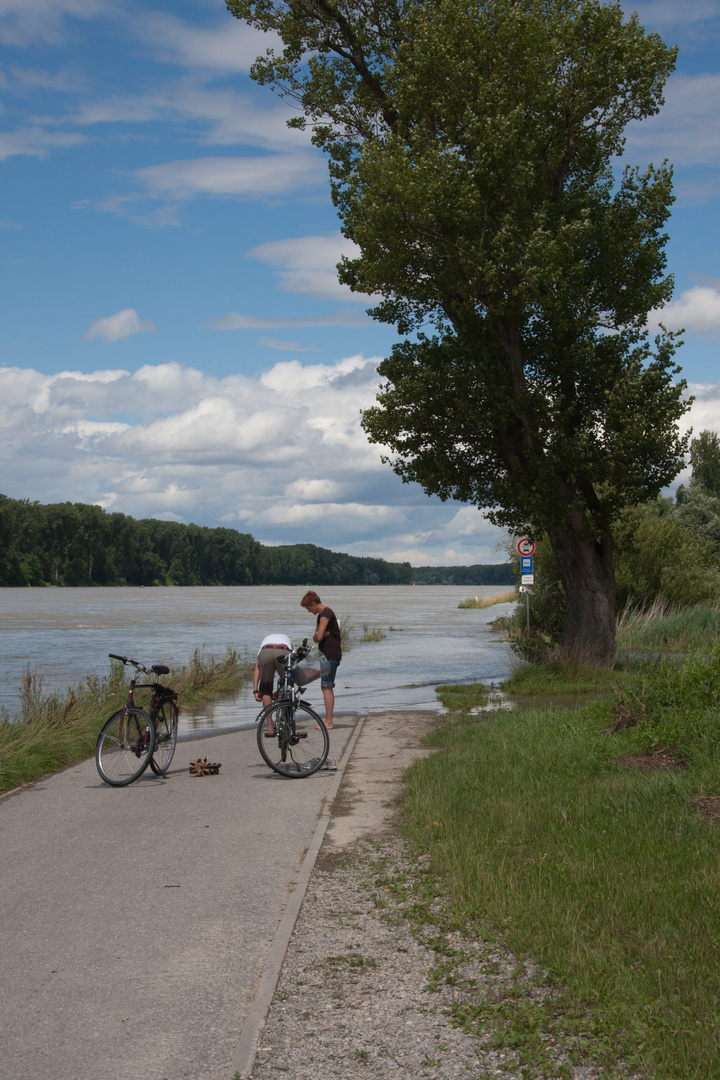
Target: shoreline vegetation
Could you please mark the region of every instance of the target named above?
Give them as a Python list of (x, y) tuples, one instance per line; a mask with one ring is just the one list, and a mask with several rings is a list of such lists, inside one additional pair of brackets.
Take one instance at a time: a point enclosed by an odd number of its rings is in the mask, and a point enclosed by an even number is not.
[[(20, 689), (20, 712), (13, 717), (5, 710), (0, 710), (0, 794), (67, 767), (93, 755), (98, 734), (105, 719), (125, 702), (130, 674), (121, 662), (113, 661), (106, 676), (90, 675), (63, 690), (44, 691), (42, 681), (29, 670), (23, 676)], [(239, 689), (247, 679), (252, 679), (253, 659), (229, 644), (221, 657), (206, 656), (202, 649), (196, 649), (186, 664), (172, 668), (162, 681), (178, 692), (181, 707), (206, 702)], [(139, 704), (146, 705), (142, 690), (135, 693)]]
[[(447, 712), (425, 743), (438, 751), (413, 765), (405, 779), (404, 827), (417, 855), (429, 856), (429, 872), (439, 883), (447, 926), (471, 927), (471, 934), (502, 943), (517, 956), (517, 975), (500, 980), (493, 1000), (480, 999), (470, 986), (458, 986), (454, 1021), (468, 1030), (492, 1031), (495, 1044), (515, 1056), (518, 1071), (529, 1078), (572, 1076), (570, 1066), (599, 1061), (608, 1080), (640, 1074), (648, 1080), (696, 1080), (720, 1075), (717, 1012), (720, 989), (717, 923), (720, 892), (720, 614), (701, 610), (643, 612), (619, 633), (635, 650), (609, 670), (575, 665), (518, 663), (512, 676), (497, 688), (478, 684), (437, 688)], [(437, 965), (438, 978), (455, 979), (455, 966), (450, 955)], [(558, 1045), (571, 1046), (571, 1065), (557, 1061)], [(525, 958), (542, 969), (530, 980)], [(659, 644), (669, 654), (662, 660), (651, 652)]]
[(79, 503), (42, 504), (0, 496), (0, 587), (191, 586), (314, 585), (318, 587), (345, 585), (512, 585), (516, 576), (512, 562), (443, 567), (412, 567), (409, 562), (395, 563), (379, 558), (355, 556), (305, 543), (271, 546), (261, 544), (251, 536), (226, 527), (211, 528), (154, 519), (136, 519), (120, 513), (108, 513), (99, 506)]

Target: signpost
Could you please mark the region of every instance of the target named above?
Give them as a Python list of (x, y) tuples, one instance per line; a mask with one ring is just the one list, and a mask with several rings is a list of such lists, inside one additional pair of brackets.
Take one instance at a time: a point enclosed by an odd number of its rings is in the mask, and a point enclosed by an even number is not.
[(520, 554), (521, 560), (521, 591), (525, 591), (526, 597), (527, 628), (528, 634), (530, 630), (530, 588), (534, 583), (534, 567), (533, 556), (535, 549), (535, 543), (531, 540), (527, 538), (522, 538), (517, 545), (517, 549)]

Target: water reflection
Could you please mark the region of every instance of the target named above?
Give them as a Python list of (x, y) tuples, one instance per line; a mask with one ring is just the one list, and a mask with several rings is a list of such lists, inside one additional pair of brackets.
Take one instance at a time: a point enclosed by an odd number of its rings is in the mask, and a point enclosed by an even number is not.
[[(313, 633), (314, 619), (298, 606), (305, 589), (300, 587), (200, 588), (163, 589), (4, 589), (0, 592), (1, 616), (0, 703), (14, 709), (20, 677), (27, 665), (44, 676), (47, 686), (64, 685), (89, 673), (106, 673), (108, 651), (134, 656), (145, 662), (183, 663), (198, 645), (219, 656), (229, 642), (253, 656), (262, 637), (274, 630), (287, 631), (296, 642)], [(509, 609), (508, 604), (488, 610), (459, 609), (457, 603), (471, 595), (489, 595), (502, 591), (497, 587), (389, 586), (355, 587), (345, 586), (319, 590), (324, 602), (333, 607), (339, 617), (347, 616), (360, 636), (364, 624), (380, 627), (387, 636), (381, 641), (356, 644), (345, 656), (336, 677), (336, 712), (437, 708), (434, 687), (441, 682), (496, 681), (507, 675), (510, 659), (507, 644), (496, 639), (489, 626), (494, 616)], [(237, 694), (206, 709), (182, 714), (182, 731), (186, 736), (197, 730), (252, 726), (257, 709), (249, 683)], [(305, 699), (315, 706), (323, 706), (318, 683), (310, 685)]]

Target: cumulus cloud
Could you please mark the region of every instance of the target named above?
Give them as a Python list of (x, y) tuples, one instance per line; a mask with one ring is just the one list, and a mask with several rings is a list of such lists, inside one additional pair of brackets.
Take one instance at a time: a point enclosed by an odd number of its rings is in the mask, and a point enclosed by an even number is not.
[(154, 332), (157, 328), (155, 323), (151, 321), (141, 321), (136, 310), (131, 308), (119, 311), (115, 315), (103, 318), (98, 318), (93, 321), (82, 340), (88, 342), (94, 339), (98, 339), (109, 342), (114, 342), (126, 339), (138, 333), (149, 332)]
[(707, 285), (697, 285), (686, 291), (665, 306), (650, 313), (649, 323), (653, 328), (662, 323), (667, 329), (674, 330), (683, 328), (704, 338), (711, 338), (720, 334), (720, 288)]
[(248, 531), (265, 543), (309, 542), (358, 554), (394, 557), (395, 552), (414, 549), (421, 563), (448, 561), (444, 552), (453, 551), (458, 562), (505, 561), (494, 551), (496, 530), (476, 524), (481, 515), (427, 497), (417, 485), (404, 484), (381, 461), (380, 448), (369, 444), (360, 424), (360, 409), (373, 403), (378, 386), (377, 359), (354, 355), (332, 364), (278, 363), (255, 379), (237, 374), (220, 379), (177, 363), (145, 366), (132, 373), (123, 369), (43, 374), (31, 369), (0, 368), (0, 453), (6, 476), (13, 481), (3, 489), (7, 495), (49, 501), (70, 500), (94, 503), (135, 516), (226, 525)]
[(711, 430), (720, 434), (720, 383), (695, 383), (689, 382), (687, 394), (694, 396), (694, 400), (690, 412), (683, 417), (681, 425), (685, 431), (691, 427), (696, 434), (703, 430)]

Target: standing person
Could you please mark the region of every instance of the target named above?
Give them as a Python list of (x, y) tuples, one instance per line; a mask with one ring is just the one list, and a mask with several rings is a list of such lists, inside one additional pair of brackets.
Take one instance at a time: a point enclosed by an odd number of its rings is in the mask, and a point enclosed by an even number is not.
[(317, 617), (315, 633), (313, 639), (330, 664), (331, 670), (329, 675), (320, 681), (324, 700), (326, 716), (325, 726), (330, 731), (333, 727), (334, 695), (335, 675), (342, 656), (340, 628), (334, 611), (327, 606), (323, 605), (317, 593), (310, 589), (300, 601), (301, 606)]
[(282, 680), (285, 670), (284, 665), (278, 663), (279, 657), (289, 655), (293, 649), (291, 640), (287, 635), (280, 633), (272, 633), (262, 640), (255, 663), (253, 675), (253, 690), (256, 700), (261, 699), (263, 708), (271, 704), (274, 686), (274, 677), (276, 672)]

